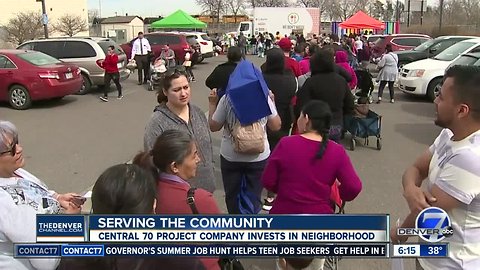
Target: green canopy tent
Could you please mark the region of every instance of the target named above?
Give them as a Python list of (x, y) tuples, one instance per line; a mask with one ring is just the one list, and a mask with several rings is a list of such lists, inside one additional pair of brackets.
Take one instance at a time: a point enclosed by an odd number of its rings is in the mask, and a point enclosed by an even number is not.
[(172, 14), (160, 20), (156, 21), (151, 24), (151, 27), (157, 29), (203, 29), (207, 27), (207, 24), (198, 20), (181, 10), (178, 10)]

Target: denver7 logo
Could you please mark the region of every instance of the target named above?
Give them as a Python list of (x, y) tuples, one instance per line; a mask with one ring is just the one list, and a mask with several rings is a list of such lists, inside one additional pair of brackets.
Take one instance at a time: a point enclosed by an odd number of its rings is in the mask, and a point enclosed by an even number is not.
[(421, 211), (417, 217), (416, 222), (416, 227), (420, 233), (418, 234), (420, 238), (428, 242), (438, 242), (449, 236), (453, 235), (453, 230), (451, 226), (451, 221), (447, 213), (442, 209), (435, 207), (430, 207)]

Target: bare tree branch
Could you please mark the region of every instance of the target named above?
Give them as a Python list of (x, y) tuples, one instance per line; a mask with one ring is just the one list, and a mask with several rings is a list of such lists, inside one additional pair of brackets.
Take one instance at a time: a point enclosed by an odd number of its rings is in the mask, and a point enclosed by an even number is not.
[(245, 7), (245, 1), (243, 0), (229, 0), (228, 3), (228, 7), (234, 17), (235, 23), (237, 23), (237, 15), (243, 11)]
[(226, 10), (227, 6), (226, 2), (223, 0), (196, 0), (196, 3), (201, 6), (204, 13), (207, 14), (216, 18), (217, 22), (219, 22), (221, 16), (224, 12)]
[(42, 14), (37, 12), (20, 12), (14, 17), (10, 19), (8, 23), (4, 26), (7, 36), (8, 41), (16, 44), (20, 44), (26, 41), (37, 38), (42, 37), (43, 33)]
[(59, 18), (55, 24), (53, 25), (53, 29), (56, 31), (71, 37), (81, 32), (86, 31), (88, 30), (88, 26), (86, 21), (81, 17), (80, 16), (72, 15), (67, 14)]

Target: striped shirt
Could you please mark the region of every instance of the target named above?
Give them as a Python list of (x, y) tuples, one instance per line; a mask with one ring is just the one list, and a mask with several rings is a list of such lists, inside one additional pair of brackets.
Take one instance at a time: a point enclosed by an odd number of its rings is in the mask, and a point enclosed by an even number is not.
[(444, 129), (430, 147), (430, 151), (433, 155), (429, 166), (428, 189), (431, 190), (434, 184), (435, 185), (462, 203), (459, 207), (451, 210), (447, 212), (451, 220), (454, 233), (451, 237), (445, 239), (441, 242), (449, 243), (449, 257), (444, 259), (433, 259), (429, 258), (419, 259), (420, 263), (425, 270), (450, 269), (476, 270), (480, 269), (480, 130), (460, 141), (451, 141), (453, 134), (449, 129)]

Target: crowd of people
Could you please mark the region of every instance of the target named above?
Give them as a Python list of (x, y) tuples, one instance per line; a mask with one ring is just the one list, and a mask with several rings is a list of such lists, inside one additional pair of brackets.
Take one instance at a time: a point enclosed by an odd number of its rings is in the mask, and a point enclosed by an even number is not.
[[(157, 96), (158, 103), (146, 125), (143, 151), (136, 156), (130, 165), (121, 164), (109, 168), (98, 178), (92, 191), (92, 214), (221, 214), (213, 195), (216, 190), (211, 132), (223, 131), (220, 147), (220, 166), (228, 214), (258, 214), (262, 206), (272, 214), (334, 214), (331, 193), (336, 188), (342, 201), (353, 201), (362, 192), (362, 182), (341, 142), (344, 116), (365, 111), (365, 104), (356, 108), (353, 92), (355, 77), (349, 51), (333, 37), (333, 43), (293, 45), (291, 37), (280, 37), (275, 46), (266, 51), (266, 61), (261, 68), (261, 73), (270, 91), (267, 99), (269, 114), (259, 119), (255, 124), (260, 145), (254, 152), (244, 151), (239, 142), (238, 132), (242, 125), (231, 99), (226, 91), (230, 76), (243, 59), (244, 52), (241, 47), (233, 46), (228, 49), (227, 62), (216, 67), (204, 83), (210, 88), (208, 118), (199, 107), (192, 103), (190, 83), (185, 73), (176, 71), (166, 77)], [(413, 219), (419, 211), (430, 205), (441, 207), (449, 213), (455, 233), (450, 240), (450, 257), (445, 259), (420, 259), (418, 269), (433, 270), (449, 265), (450, 269), (476, 269), (480, 266), (478, 241), (472, 241), (479, 230), (480, 164), (480, 152), (480, 71), (477, 67), (460, 67), (450, 68), (439, 96), (435, 102), (437, 113), (436, 124), (445, 129), (426, 152), (405, 173), (403, 182), (411, 213), (405, 220), (403, 227), (413, 227)], [(79, 214), (83, 203), (80, 195), (74, 193), (60, 194), (50, 190), (42, 181), (23, 169), (25, 163), (17, 129), (12, 123), (0, 120), (0, 269), (130, 269), (158, 269), (159, 264), (167, 269), (220, 269), (218, 258), (110, 258), (80, 259), (17, 259), (12, 256), (13, 242), (35, 242), (35, 214)], [(323, 269), (324, 260), (320, 258), (300, 259), (289, 258), (277, 260), (277, 269)], [(384, 88), (391, 80), (388, 69), (394, 57), (384, 56), (380, 62), (386, 75), (380, 79)], [(254, 208), (248, 209), (241, 203), (246, 194)], [(424, 193), (420, 187), (424, 178), (428, 178), (428, 193)], [(397, 243), (407, 241), (392, 231), (392, 240)], [(264, 188), (269, 193), (263, 204), (260, 197)], [(356, 46), (357, 57), (365, 47)]]

